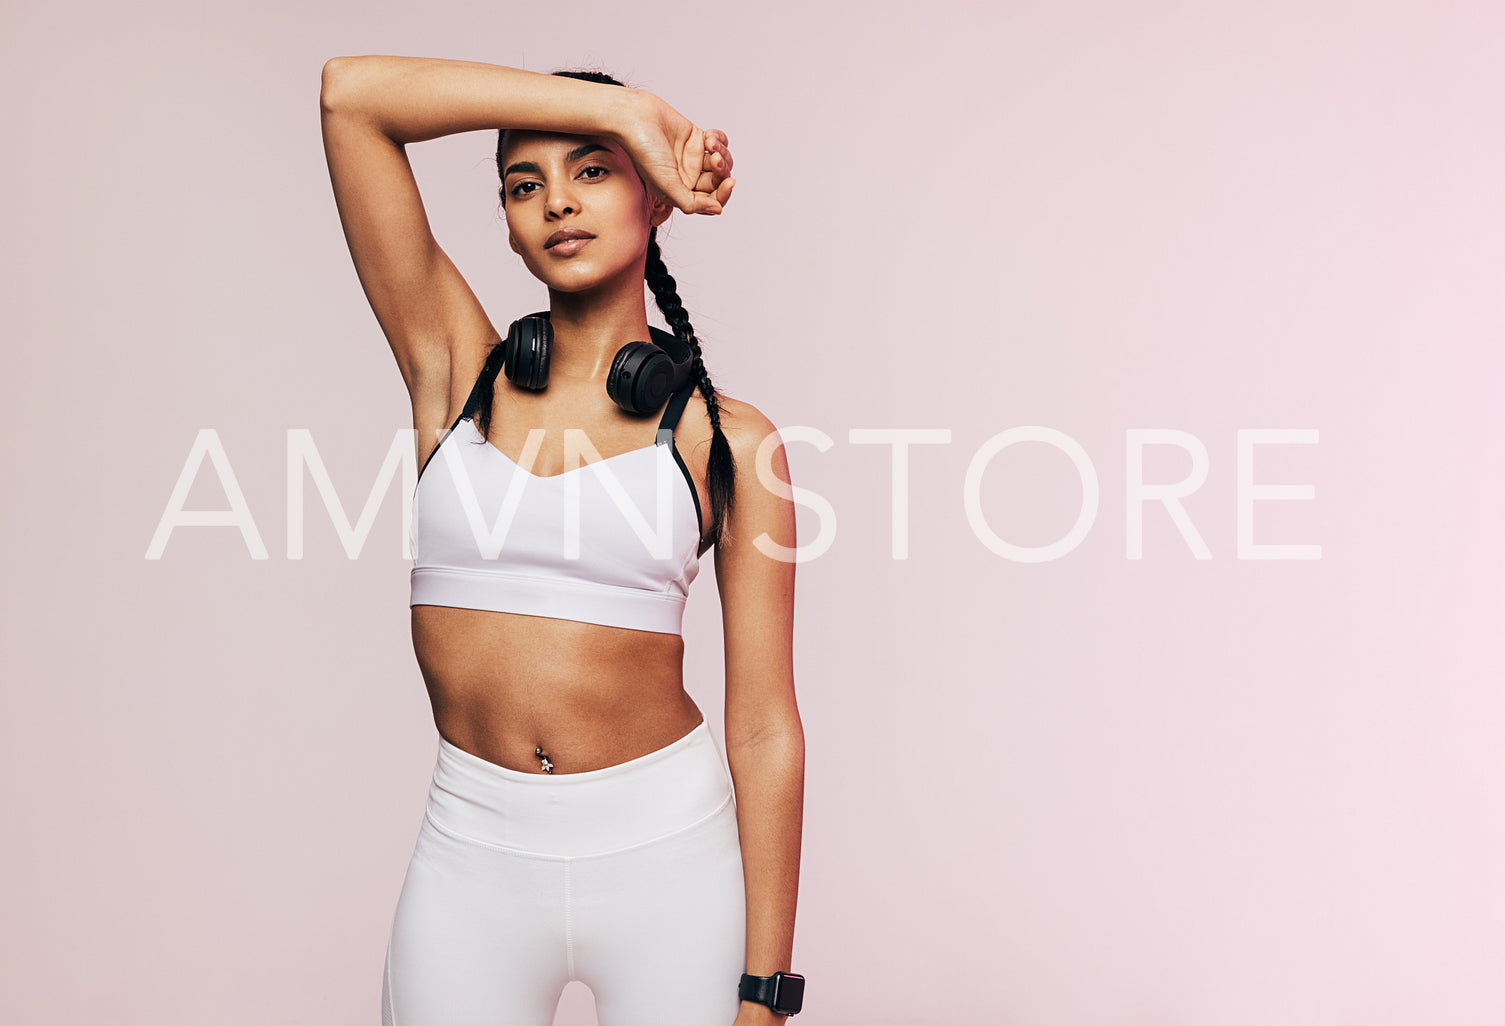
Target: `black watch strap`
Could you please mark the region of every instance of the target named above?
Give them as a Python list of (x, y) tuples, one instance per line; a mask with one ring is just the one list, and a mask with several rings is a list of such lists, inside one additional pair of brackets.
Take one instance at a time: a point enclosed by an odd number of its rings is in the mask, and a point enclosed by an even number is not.
[(801, 975), (777, 971), (773, 976), (765, 977), (754, 976), (744, 973), (741, 978), (738, 991), (740, 999), (766, 1005), (776, 1012), (787, 1016), (797, 1014), (802, 1007), (805, 978)]

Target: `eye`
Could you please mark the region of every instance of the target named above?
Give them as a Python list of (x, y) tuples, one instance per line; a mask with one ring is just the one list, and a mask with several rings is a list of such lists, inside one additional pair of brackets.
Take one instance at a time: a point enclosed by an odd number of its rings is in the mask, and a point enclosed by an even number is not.
[[(585, 168), (580, 172), (580, 176), (584, 177), (588, 180), (598, 180), (610, 173), (609, 169), (600, 165), (592, 165)], [(591, 172), (599, 172), (599, 174), (594, 174)]]
[(525, 180), (513, 186), (509, 191), (509, 195), (515, 197), (521, 197), (531, 193), (534, 187), (537, 187), (538, 183)]

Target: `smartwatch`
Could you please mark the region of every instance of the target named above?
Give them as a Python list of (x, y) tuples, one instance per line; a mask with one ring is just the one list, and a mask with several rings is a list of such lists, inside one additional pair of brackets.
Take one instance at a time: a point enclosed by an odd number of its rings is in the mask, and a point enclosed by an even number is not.
[(739, 999), (767, 1005), (776, 1013), (788, 1016), (794, 1015), (801, 1010), (806, 979), (801, 975), (781, 971), (764, 978), (743, 973), (738, 988)]

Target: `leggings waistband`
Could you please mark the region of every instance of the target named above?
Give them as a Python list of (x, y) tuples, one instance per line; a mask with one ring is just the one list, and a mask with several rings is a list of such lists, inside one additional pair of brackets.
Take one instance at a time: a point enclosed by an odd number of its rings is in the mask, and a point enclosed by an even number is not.
[(598, 770), (565, 774), (527, 773), (500, 766), (456, 747), (441, 736), (426, 815), (440, 829), (490, 845), (526, 853), (556, 856), (581, 856), (607, 853), (652, 841), (687, 828), (716, 813), (732, 799), (732, 783), (714, 737), (704, 720), (686, 735), (664, 747), (634, 759)]

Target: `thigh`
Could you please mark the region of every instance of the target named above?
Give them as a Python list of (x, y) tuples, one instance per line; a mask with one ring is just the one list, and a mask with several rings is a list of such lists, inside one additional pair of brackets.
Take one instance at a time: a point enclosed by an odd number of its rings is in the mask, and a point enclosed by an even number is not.
[(514, 854), (442, 833), (425, 819), (400, 895), (389, 941), (383, 984), (383, 1026), (550, 1026), (568, 974), (564, 916), (564, 871), (562, 862)]
[(570, 861), (571, 904), (577, 972), (595, 994), (599, 1026), (731, 1026), (741, 1005), (736, 992), (745, 963), (745, 891), (735, 807), (730, 801), (711, 818), (668, 837), (624, 852)]

